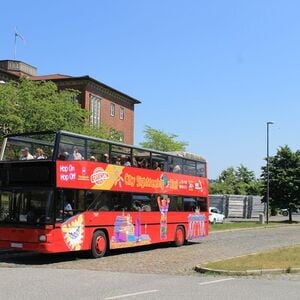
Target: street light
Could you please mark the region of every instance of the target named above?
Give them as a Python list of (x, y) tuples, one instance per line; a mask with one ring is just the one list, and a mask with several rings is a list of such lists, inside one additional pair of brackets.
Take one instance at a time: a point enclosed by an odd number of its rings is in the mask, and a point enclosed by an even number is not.
[(268, 122), (267, 123), (267, 183), (266, 200), (266, 222), (268, 225), (269, 221), (269, 125), (271, 125), (275, 123), (271, 121), (270, 121)]

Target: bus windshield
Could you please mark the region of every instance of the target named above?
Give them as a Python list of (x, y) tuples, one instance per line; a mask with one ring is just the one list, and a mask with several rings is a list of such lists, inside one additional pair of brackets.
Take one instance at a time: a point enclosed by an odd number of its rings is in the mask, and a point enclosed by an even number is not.
[(44, 190), (18, 191), (0, 191), (0, 222), (3, 224), (7, 223), (8, 224), (28, 224), (32, 225), (39, 224), (49, 224), (53, 223), (53, 211), (52, 207), (53, 199), (53, 190)]

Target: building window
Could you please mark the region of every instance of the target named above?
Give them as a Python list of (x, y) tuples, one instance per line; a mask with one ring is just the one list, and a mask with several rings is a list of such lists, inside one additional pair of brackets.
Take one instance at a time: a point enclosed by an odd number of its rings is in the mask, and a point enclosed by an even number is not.
[(113, 103), (111, 103), (110, 108), (110, 115), (114, 117), (115, 115), (115, 104)]
[(100, 116), (101, 102), (101, 98), (97, 96), (90, 94), (90, 100), (89, 98), (90, 104), (89, 102), (90, 110), (90, 114), (91, 112), (90, 119), (90, 125), (100, 128)]
[(120, 114), (119, 115), (121, 120), (124, 120), (125, 111), (124, 107), (120, 107)]

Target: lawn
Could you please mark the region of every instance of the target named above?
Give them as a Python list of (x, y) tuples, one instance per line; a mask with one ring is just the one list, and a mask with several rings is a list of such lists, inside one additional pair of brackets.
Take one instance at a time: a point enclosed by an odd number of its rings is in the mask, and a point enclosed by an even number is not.
[(208, 263), (202, 266), (206, 268), (213, 269), (231, 271), (261, 270), (264, 269), (278, 269), (285, 270), (288, 272), (292, 271), (293, 268), (300, 268), (300, 245), (295, 245), (297, 246), (285, 247), (266, 252), (250, 255), (238, 257), (221, 261)]
[[(227, 222), (223, 224), (211, 224), (210, 226), (210, 230), (211, 232), (215, 231), (226, 230), (240, 229), (253, 228), (265, 228), (274, 226), (285, 225), (289, 225), (288, 221), (273, 221), (268, 223), (270, 224), (262, 224), (258, 222), (254, 221), (236, 221), (232, 222)], [(299, 222), (293, 222), (293, 224), (297, 224)]]

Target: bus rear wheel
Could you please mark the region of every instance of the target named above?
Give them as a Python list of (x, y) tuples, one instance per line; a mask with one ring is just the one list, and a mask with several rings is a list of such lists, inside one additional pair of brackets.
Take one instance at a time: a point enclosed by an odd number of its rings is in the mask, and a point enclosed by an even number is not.
[(101, 230), (94, 232), (93, 236), (91, 248), (91, 256), (94, 258), (99, 258), (104, 256), (107, 250), (108, 245), (107, 241), (107, 237), (105, 233)]
[(183, 227), (184, 226), (178, 226), (176, 229), (175, 236), (174, 245), (178, 247), (182, 246), (185, 242), (185, 231)]

